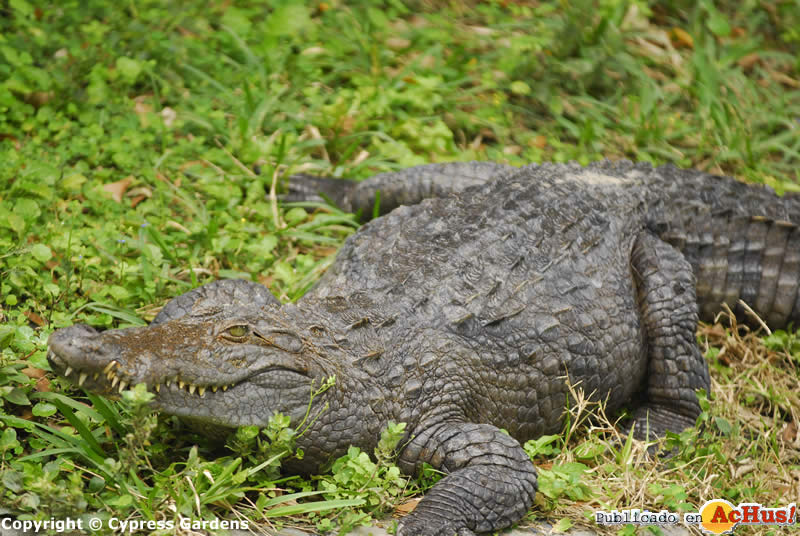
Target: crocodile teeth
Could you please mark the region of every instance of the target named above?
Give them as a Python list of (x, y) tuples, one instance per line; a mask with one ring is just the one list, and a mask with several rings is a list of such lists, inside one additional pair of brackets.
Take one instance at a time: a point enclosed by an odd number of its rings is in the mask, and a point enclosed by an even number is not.
[(186, 385), (183, 381), (179, 381), (178, 384), (180, 389), (184, 389), (185, 385)]
[(97, 380), (99, 376), (99, 372), (95, 372), (93, 375), (93, 380)]
[(229, 386), (227, 385), (223, 385), (222, 388), (223, 391), (227, 391), (227, 390)]
[(161, 385), (159, 384), (155, 384), (154, 388), (157, 393), (160, 393), (160, 389)]
[(119, 390), (120, 394), (128, 385), (127, 382), (123, 381), (122, 380), (119, 384)]
[(115, 361), (111, 361), (104, 367), (103, 372), (106, 373), (110, 372), (112, 368), (119, 364)]
[(64, 373), (64, 375), (65, 377), (70, 375), (73, 371), (72, 367), (70, 366), (68, 366)]
[(201, 386), (202, 387), (198, 387), (198, 394), (202, 397), (204, 394), (206, 390), (206, 388)]
[(212, 391), (216, 393), (218, 389), (218, 386), (215, 385), (211, 387)]
[(119, 381), (119, 377), (115, 375), (112, 380), (112, 388), (116, 387), (116, 386)]
[(171, 383), (172, 383), (171, 380), (165, 380), (165, 385), (166, 387), (170, 387)]
[(196, 386), (194, 384), (190, 384), (188, 389), (190, 394), (194, 394), (195, 390), (196, 390)]
[(78, 385), (81, 386), (82, 386), (88, 376), (88, 374), (84, 372), (83, 372), (79, 374)]

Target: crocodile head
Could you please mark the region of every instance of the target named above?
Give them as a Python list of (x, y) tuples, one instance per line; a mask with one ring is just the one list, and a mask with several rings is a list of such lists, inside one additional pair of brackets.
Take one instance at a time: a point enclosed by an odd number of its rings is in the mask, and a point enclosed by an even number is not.
[(240, 305), (235, 306), (202, 308), (196, 307), (183, 316), (145, 327), (100, 331), (86, 325), (76, 325), (56, 331), (50, 336), (48, 358), (55, 372), (96, 393), (113, 396), (134, 385), (144, 383), (155, 396), (151, 404), (157, 409), (203, 424), (233, 427), (244, 425), (266, 425), (271, 415), (278, 411), (295, 419), (305, 415), (314, 379), (320, 380), (327, 376), (314, 352), (308, 351), (306, 342), (300, 335), (285, 327), (277, 307)]

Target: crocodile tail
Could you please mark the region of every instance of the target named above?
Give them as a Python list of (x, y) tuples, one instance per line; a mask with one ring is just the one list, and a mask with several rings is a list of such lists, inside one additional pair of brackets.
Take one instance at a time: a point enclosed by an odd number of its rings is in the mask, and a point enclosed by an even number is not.
[(732, 179), (671, 168), (657, 168), (657, 174), (665, 173), (668, 180), (661, 184), (663, 194), (650, 217), (649, 225), (666, 241), (681, 250), (692, 266), (697, 280), (696, 292), (702, 320), (712, 321), (725, 302), (740, 320), (752, 324), (753, 320), (746, 307), (751, 309), (772, 328), (780, 328), (792, 323), (796, 327), (800, 326), (800, 195), (790, 194), (780, 197), (769, 187), (745, 184)]
[(697, 292), (701, 319), (711, 322), (723, 303), (727, 304), (740, 320), (752, 322), (741, 300), (772, 327), (783, 327), (792, 322), (797, 327), (800, 316), (800, 227), (786, 220), (774, 220), (762, 216), (744, 217), (728, 214), (712, 217), (715, 225), (709, 242), (695, 242), (693, 255), (689, 256), (697, 277)]
[(448, 163), (422, 165), (392, 172), (381, 173), (359, 182), (301, 174), (290, 177), (287, 194), (280, 197), (284, 201), (310, 201), (321, 202), (329, 200), (345, 211), (361, 213), (361, 219), (366, 220), (371, 218), (375, 209), (382, 215), (401, 205), (411, 205), (416, 204), (427, 198), (441, 197), (460, 192), (471, 186), (483, 184), (503, 174), (518, 171), (515, 167), (489, 162), (452, 162)]

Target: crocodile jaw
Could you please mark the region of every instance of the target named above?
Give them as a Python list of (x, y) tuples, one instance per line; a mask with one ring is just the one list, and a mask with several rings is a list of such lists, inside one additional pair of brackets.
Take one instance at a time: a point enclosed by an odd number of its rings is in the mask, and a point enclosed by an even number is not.
[(202, 325), (186, 325), (170, 322), (162, 325), (100, 332), (86, 325), (77, 325), (58, 330), (50, 336), (48, 359), (54, 371), (92, 392), (115, 398), (124, 390), (143, 382), (155, 396), (151, 404), (155, 408), (174, 415), (228, 427), (244, 425), (266, 425), (271, 415), (278, 411), (293, 417), (306, 409), (311, 386), (310, 377), (291, 368), (292, 358), (270, 348), (229, 345), (215, 341), (211, 327)]

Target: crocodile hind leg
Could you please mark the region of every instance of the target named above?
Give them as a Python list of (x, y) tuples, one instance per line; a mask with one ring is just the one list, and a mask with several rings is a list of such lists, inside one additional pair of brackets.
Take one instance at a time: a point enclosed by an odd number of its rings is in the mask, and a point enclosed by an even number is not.
[(667, 430), (677, 433), (694, 424), (701, 411), (695, 391), (701, 388), (709, 391), (710, 383), (707, 365), (698, 347), (695, 336), (698, 319), (698, 310), (695, 294), (695, 280), (690, 264), (678, 250), (647, 231), (638, 236), (632, 252), (632, 266), (637, 284), (637, 299), (646, 341), (648, 356), (648, 383), (646, 393), (646, 403), (634, 412), (634, 437), (644, 439), (663, 436)]
[(288, 193), (282, 197), (282, 201), (323, 201), (327, 198), (334, 202), (339, 208), (348, 212), (360, 212), (365, 220), (371, 218), (376, 202), (381, 215), (389, 212), (400, 205), (411, 205), (416, 204), (427, 198), (444, 196), (453, 193), (462, 191), (471, 186), (481, 184), (504, 173), (516, 171), (514, 167), (488, 162), (456, 162), (452, 163), (423, 165), (398, 171), (379, 174), (360, 182), (305, 175), (290, 176)]

